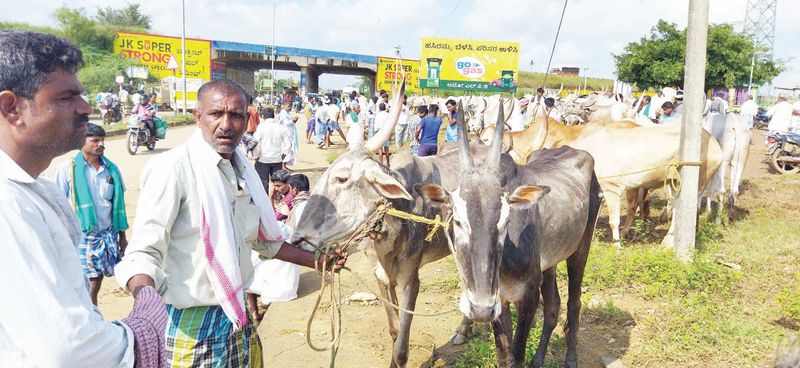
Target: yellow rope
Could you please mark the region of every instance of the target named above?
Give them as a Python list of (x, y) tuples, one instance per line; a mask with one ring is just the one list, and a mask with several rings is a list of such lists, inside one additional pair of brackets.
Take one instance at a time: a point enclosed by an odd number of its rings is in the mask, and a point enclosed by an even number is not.
[(450, 218), (443, 222), (439, 214), (435, 215), (434, 219), (430, 219), (417, 215), (401, 211), (390, 207), (385, 214), (395, 217), (429, 225), (433, 225), (425, 238), (425, 241), (432, 242), (433, 237), (440, 227), (446, 234), (449, 229)]
[[(322, 266), (317, 270), (321, 280), (320, 291), (308, 320), (306, 335), (307, 343), (311, 349), (321, 352), (331, 350), (331, 355), (329, 368), (334, 368), (336, 356), (339, 348), (342, 328), (341, 311), (341, 282), (340, 275), (331, 273), (328, 269), (327, 257), (323, 257)], [(451, 218), (443, 221), (438, 214), (432, 219), (394, 209), (390, 203), (384, 199), (377, 202), (375, 211), (365, 220), (343, 244), (339, 249), (344, 250), (360, 242), (366, 237), (374, 233), (378, 223), (387, 215), (433, 226), (424, 240), (430, 242), (439, 228), (443, 229), (446, 237), (448, 231)], [(314, 344), (311, 338), (311, 330), (313, 322), (322, 300), (325, 291), (330, 285), (330, 291), (329, 295), (331, 312), (330, 343), (322, 348)], [(420, 316), (436, 316), (451, 313), (457, 309), (431, 314), (420, 313), (403, 308), (380, 296), (375, 294), (381, 301), (402, 312)], [(315, 248), (315, 260), (317, 264), (320, 256), (324, 256), (331, 248), (331, 244), (321, 246), (305, 241)], [(362, 285), (366, 286), (362, 279), (347, 268), (343, 268), (351, 273)], [(334, 265), (337, 260), (333, 260)]]

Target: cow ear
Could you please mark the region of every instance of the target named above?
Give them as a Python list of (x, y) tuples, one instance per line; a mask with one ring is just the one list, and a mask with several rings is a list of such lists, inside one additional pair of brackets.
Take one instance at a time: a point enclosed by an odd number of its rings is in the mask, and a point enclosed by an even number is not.
[(513, 193), (511, 193), (508, 198), (508, 202), (511, 208), (521, 210), (530, 208), (535, 204), (546, 194), (550, 192), (550, 187), (544, 186), (538, 186), (526, 185), (518, 187)]
[(449, 193), (445, 189), (440, 186), (436, 184), (415, 184), (414, 187), (415, 191), (420, 194), (423, 198), (426, 204), (430, 205), (434, 207), (439, 207), (451, 204), (451, 198)]
[(365, 174), (367, 181), (383, 196), (390, 199), (401, 199), (412, 200), (411, 196), (401, 184), (396, 179), (377, 168), (370, 168)]

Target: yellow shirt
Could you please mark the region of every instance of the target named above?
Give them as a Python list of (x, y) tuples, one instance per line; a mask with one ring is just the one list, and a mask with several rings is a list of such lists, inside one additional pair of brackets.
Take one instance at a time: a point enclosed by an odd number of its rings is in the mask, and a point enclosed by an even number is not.
[(263, 257), (272, 258), (280, 248), (282, 242), (265, 243), (257, 240), (259, 212), (253, 202), (242, 173), (237, 172), (229, 160), (224, 159), (202, 140), (189, 140), (184, 144), (149, 161), (142, 174), (141, 187), (136, 217), (132, 228), (133, 234), (123, 259), (115, 268), (116, 278), (121, 287), (125, 288), (130, 278), (137, 274), (146, 274), (153, 278), (157, 289), (164, 296), (166, 303), (179, 308), (214, 305), (219, 305), (207, 275), (200, 229), (200, 203), (195, 186), (196, 178), (192, 170), (189, 155), (201, 155), (203, 160), (215, 160), (220, 173), (228, 184), (224, 193), (229, 202), (234, 225), (234, 238), (239, 251), (239, 263), (242, 279), (247, 286), (252, 281), (253, 269), (250, 257), (252, 248)]

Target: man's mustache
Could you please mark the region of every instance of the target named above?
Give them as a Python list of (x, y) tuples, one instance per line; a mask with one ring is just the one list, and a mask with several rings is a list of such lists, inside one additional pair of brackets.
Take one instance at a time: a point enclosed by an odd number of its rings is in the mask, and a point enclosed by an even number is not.
[(74, 121), (74, 125), (79, 126), (77, 125), (85, 124), (89, 122), (89, 115), (79, 115)]
[(215, 138), (234, 138), (236, 134), (235, 135), (235, 131), (231, 130), (229, 131), (222, 131), (218, 133), (215, 134)]

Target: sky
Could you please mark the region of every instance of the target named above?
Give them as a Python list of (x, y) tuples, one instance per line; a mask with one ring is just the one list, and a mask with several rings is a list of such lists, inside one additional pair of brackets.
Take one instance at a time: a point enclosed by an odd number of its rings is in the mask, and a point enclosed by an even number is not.
[[(385, 56), (393, 56), (398, 45), (404, 58), (419, 58), (421, 37), (434, 37), (509, 41), (521, 42), (519, 70), (545, 72), (564, 0), (414, 0), (396, 1), (374, 0), (298, 0), (294, 1), (276, 1), (275, 41), (277, 45)], [(640, 40), (661, 18), (685, 28), (687, 22), (688, 0), (635, 1), (631, 0), (569, 0), (552, 64), (585, 67), (589, 77), (614, 78), (613, 54), (621, 53), (627, 43)], [(265, 44), (271, 44), (273, 35), (273, 2), (256, 0), (186, 0), (186, 37)], [(800, 50), (797, 46), (800, 39), (800, 0), (778, 0), (774, 56), (785, 61), (789, 69), (773, 81), (776, 86), (800, 86)], [(22, 21), (37, 25), (56, 25), (51, 13), (65, 2), (61, 0), (33, 0), (29, 1), (8, 1), (0, 17), (0, 21)], [(180, 37), (181, 29), (181, 1), (175, 0), (146, 1), (144, 10), (152, 19), (153, 33)], [(747, 0), (710, 0), (709, 22), (714, 23), (732, 23), (740, 31), (743, 25)], [(72, 0), (67, 3), (71, 8), (83, 7), (92, 16), (98, 6), (123, 7), (129, 0)], [(319, 85), (324, 88), (339, 88), (353, 83), (352, 77), (323, 75)]]

